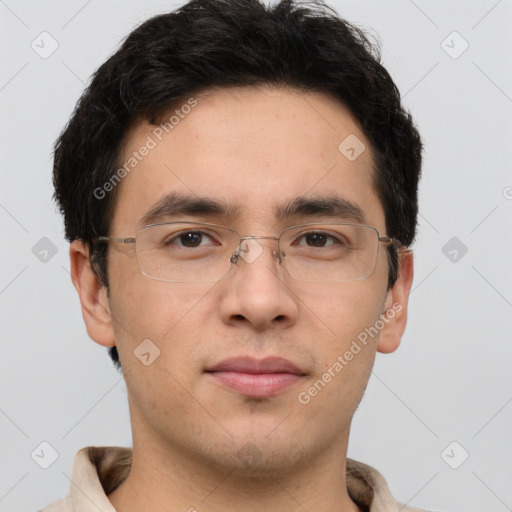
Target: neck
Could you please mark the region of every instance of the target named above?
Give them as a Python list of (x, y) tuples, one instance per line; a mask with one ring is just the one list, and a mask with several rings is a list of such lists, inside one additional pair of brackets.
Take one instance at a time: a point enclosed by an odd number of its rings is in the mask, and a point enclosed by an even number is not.
[(252, 467), (248, 465), (241, 467), (222, 467), (213, 460), (198, 458), (177, 448), (162, 444), (161, 440), (153, 440), (134, 435), (132, 468), (127, 479), (108, 497), (117, 512), (133, 512), (141, 510), (151, 510), (155, 512), (171, 512), (175, 511), (192, 512), (273, 512), (314, 510), (318, 512), (361, 512), (349, 497), (346, 486), (346, 440), (342, 444), (302, 461), (285, 470), (283, 464), (277, 472), (272, 466), (255, 463)]

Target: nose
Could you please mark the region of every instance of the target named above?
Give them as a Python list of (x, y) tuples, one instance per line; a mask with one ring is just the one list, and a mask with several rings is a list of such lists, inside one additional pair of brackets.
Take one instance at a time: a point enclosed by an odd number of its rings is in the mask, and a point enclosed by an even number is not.
[[(222, 294), (220, 302), (220, 314), (224, 323), (231, 325), (247, 324), (252, 326), (255, 330), (261, 330), (278, 327), (282, 328), (289, 327), (296, 322), (298, 315), (298, 301), (291, 289), (284, 270), (280, 265), (281, 256), (277, 248), (276, 237), (245, 237), (236, 251), (231, 257), (231, 261), (235, 266), (222, 282)], [(262, 238), (272, 238), (263, 242)]]

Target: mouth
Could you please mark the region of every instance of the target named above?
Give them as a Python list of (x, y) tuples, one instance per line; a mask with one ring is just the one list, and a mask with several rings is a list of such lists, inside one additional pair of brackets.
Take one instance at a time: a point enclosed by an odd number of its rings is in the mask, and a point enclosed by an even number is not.
[(260, 360), (248, 357), (238, 357), (223, 361), (205, 370), (206, 374), (210, 376), (219, 384), (247, 397), (256, 398), (265, 398), (274, 396), (303, 380), (306, 374), (295, 365), (286, 359), (274, 357), (270, 357)]

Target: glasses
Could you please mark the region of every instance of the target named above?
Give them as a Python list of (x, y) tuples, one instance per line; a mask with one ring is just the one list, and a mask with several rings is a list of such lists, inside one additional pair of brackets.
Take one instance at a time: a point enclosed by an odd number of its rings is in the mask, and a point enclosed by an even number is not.
[(242, 260), (252, 264), (263, 252), (263, 246), (257, 241), (267, 239), (277, 241), (277, 248), (272, 251), (273, 256), (290, 277), (295, 280), (319, 283), (339, 283), (366, 279), (374, 273), (377, 264), (380, 243), (392, 244), (395, 250), (403, 245), (398, 239), (380, 235), (376, 228), (360, 224), (342, 223), (312, 223), (288, 227), (278, 236), (242, 236), (235, 230), (225, 226), (207, 223), (179, 221), (147, 225), (136, 232), (136, 236), (127, 238), (99, 237), (97, 241), (112, 242), (135, 245), (136, 257), (141, 273), (150, 278), (161, 281), (182, 283), (203, 282), (216, 282), (223, 278)]

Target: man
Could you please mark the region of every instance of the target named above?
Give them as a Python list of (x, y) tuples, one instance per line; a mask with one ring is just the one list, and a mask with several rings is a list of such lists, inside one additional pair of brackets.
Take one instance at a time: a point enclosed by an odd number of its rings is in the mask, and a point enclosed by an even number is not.
[(396, 351), (406, 326), (408, 297), (413, 277), (412, 243), (416, 234), (417, 189), (421, 165), (421, 142), (410, 115), (401, 107), (398, 91), (364, 34), (319, 3), (299, 4), (286, 0), (269, 7), (255, 0), (194, 0), (172, 13), (156, 17), (139, 26), (96, 74), (55, 147), (54, 184), (69, 240), (72, 276), (90, 338), (108, 348), (127, 385), (134, 448), (88, 447), (77, 453), (69, 496), (43, 510), (48, 511), (300, 511), (417, 511), (394, 500), (382, 476), (372, 467), (346, 458), (351, 420), (364, 392), (376, 354)]

